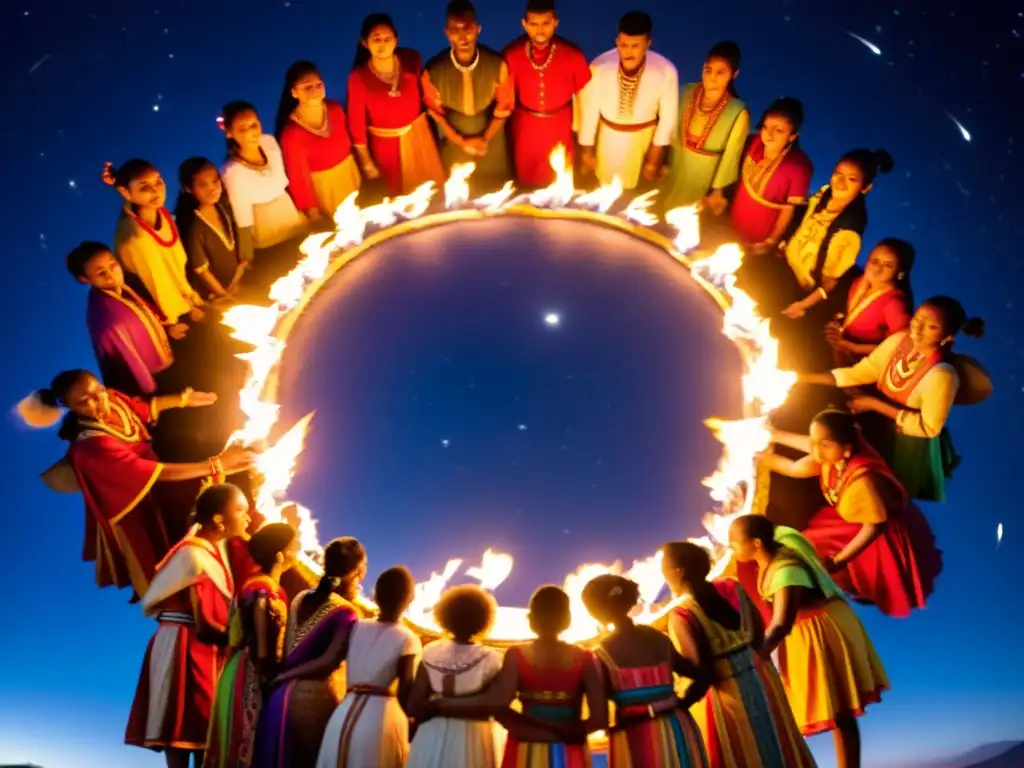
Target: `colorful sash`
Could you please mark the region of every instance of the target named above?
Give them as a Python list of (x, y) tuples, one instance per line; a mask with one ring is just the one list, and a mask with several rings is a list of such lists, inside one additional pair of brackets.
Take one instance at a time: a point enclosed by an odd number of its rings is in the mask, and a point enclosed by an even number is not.
[(878, 383), (878, 387), (881, 393), (895, 402), (905, 406), (910, 396), (925, 375), (937, 364), (943, 361), (942, 350), (937, 350), (927, 357), (920, 357), (913, 361), (909, 359), (913, 346), (913, 342), (908, 334), (900, 343), (891, 357)]

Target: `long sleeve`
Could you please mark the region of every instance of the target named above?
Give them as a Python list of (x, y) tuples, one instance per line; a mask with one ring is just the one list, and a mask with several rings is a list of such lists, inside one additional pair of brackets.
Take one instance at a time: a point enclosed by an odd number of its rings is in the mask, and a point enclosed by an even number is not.
[(141, 392), (148, 395), (156, 391), (156, 382), (148, 366), (136, 348), (130, 335), (120, 322), (107, 327), (101, 332), (93, 337), (93, 345), (101, 370), (112, 368), (126, 368), (131, 374)]
[(250, 228), (254, 225), (254, 207), (252, 199), (248, 194), (246, 181), (239, 166), (229, 163), (222, 171), (222, 179), (225, 190), (226, 189), (231, 207), (234, 214), (236, 223), (239, 229)]
[(848, 388), (876, 384), (881, 378), (892, 356), (906, 334), (898, 334), (889, 337), (880, 344), (867, 356), (852, 366), (832, 370), (832, 374), (836, 381), (836, 386), (840, 388)]
[(855, 264), (861, 248), (861, 239), (858, 233), (851, 230), (841, 229), (830, 239), (822, 272), (822, 277), (836, 280), (843, 276)]
[(348, 99), (346, 107), (346, 114), (349, 131), (353, 145), (359, 147), (366, 147), (368, 142), (368, 135), (367, 104), (365, 87), (358, 72), (354, 71), (349, 75), (348, 86)]
[(739, 169), (750, 127), (750, 117), (749, 112), (745, 107), (734, 123), (711, 185), (712, 190), (723, 189), (734, 183), (739, 178)]
[(595, 146), (600, 119), (602, 91), (602, 81), (599, 62), (591, 66), (592, 78), (580, 93), (580, 119), (578, 137), (579, 145), (586, 147), (591, 147)]
[(932, 368), (916, 386), (921, 389), (920, 410), (901, 410), (896, 420), (897, 429), (903, 434), (911, 437), (932, 438), (939, 436), (944, 427), (957, 392), (959, 388), (959, 378), (951, 366), (940, 364)]
[(653, 146), (664, 147), (671, 145), (675, 128), (678, 120), (679, 106), (679, 94), (678, 73), (674, 66), (669, 65), (666, 69), (662, 91), (659, 99), (658, 124), (652, 142)]
[[(318, 202), (309, 167), (307, 151), (301, 136), (290, 126), (286, 126), (282, 133), (280, 145), (285, 170), (288, 180), (288, 191), (298, 209), (302, 211), (307, 211), (318, 207)], [(303, 131), (302, 127), (294, 126), (299, 131)]]

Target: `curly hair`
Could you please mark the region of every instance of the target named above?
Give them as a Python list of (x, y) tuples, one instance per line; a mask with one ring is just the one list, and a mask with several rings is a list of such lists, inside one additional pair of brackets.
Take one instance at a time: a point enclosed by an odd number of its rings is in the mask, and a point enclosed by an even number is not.
[(531, 626), (537, 635), (559, 635), (571, 625), (571, 607), (569, 598), (565, 591), (555, 585), (546, 585), (538, 588), (531, 597), (529, 604), (529, 614)]
[(492, 627), (496, 615), (497, 603), (490, 593), (477, 585), (460, 585), (446, 589), (433, 609), (436, 622), (457, 641), (466, 642), (486, 635)]

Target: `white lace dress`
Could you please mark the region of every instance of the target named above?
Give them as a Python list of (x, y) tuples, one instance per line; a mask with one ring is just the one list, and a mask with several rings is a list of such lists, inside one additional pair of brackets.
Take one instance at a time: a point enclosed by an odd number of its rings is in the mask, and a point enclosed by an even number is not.
[(409, 655), (420, 656), (422, 646), (417, 636), (405, 626), (362, 620), (352, 628), (347, 659), (348, 692), (335, 710), (327, 725), (316, 764), (317, 768), (403, 768), (409, 752), (408, 720), (396, 697), (386, 693), (395, 683), (398, 659)]
[[(406, 768), (496, 768), (499, 764), (507, 735), (504, 729), (492, 721), (463, 720), (437, 717), (427, 721), (418, 728), (412, 744)], [(460, 645), (446, 638), (428, 644), (423, 652), (423, 660), (433, 691), (439, 694), (444, 688), (445, 678), (450, 677), (449, 690), (454, 690), (454, 696), (464, 696), (474, 694), (486, 687), (501, 669), (503, 655), (498, 651), (477, 645)]]

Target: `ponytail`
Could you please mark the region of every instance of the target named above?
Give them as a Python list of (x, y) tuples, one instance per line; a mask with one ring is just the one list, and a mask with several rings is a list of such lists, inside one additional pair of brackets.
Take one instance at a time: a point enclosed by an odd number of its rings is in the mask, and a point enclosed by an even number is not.
[(64, 414), (64, 410), (52, 389), (47, 388), (38, 390), (25, 397), (16, 405), (15, 409), (25, 424), (33, 428), (49, 428), (58, 423)]

